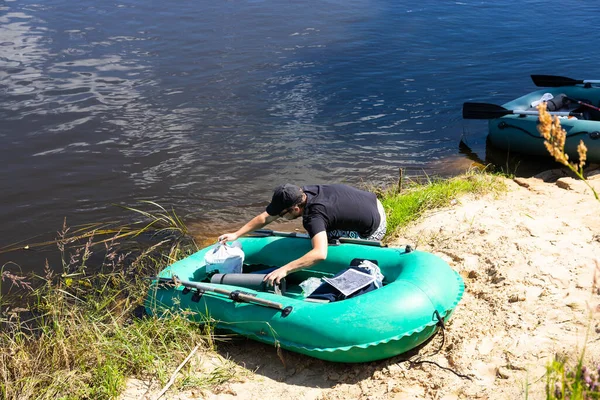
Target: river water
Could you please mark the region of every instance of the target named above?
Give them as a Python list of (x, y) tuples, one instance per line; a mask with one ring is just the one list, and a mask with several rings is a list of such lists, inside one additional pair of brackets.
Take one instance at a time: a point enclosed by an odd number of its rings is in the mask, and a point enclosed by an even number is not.
[[(60, 229), (64, 217), (70, 225), (119, 219), (125, 212), (114, 204), (136, 206), (139, 200), (151, 200), (175, 209), (194, 229), (213, 233), (239, 224), (264, 209), (274, 186), (287, 181), (299, 184), (340, 182), (380, 184), (395, 179), (400, 168), (417, 173), (451, 175), (464, 168), (467, 162), (457, 148), (462, 136), (482, 158), (485, 153), (486, 121), (462, 121), (460, 108), (465, 100), (501, 104), (534, 89), (528, 75), (535, 73), (563, 75), (578, 79), (599, 79), (599, 52), (594, 50), (600, 34), (596, 28), (597, 3), (571, 0), (554, 3), (542, 1), (360, 1), (356, 0), (284, 1), (208, 1), (166, 2), (131, 0), (120, 1), (21, 0), (0, 2), (0, 249), (36, 241), (33, 237)], [(14, 252), (0, 253), (0, 264), (19, 256)]]

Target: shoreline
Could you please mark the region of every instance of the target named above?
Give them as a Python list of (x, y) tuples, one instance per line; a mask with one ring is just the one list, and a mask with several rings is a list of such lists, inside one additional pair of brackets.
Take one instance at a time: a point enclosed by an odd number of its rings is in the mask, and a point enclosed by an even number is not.
[[(194, 397), (213, 399), (260, 399), (286, 396), (303, 399), (467, 399), (545, 398), (546, 365), (557, 356), (569, 360), (569, 365), (575, 365), (585, 346), (585, 360), (595, 366), (600, 360), (600, 205), (583, 182), (568, 177), (562, 170), (550, 170), (531, 178), (504, 178), (508, 191), (500, 195), (462, 196), (450, 207), (430, 211), (403, 231), (403, 235), (390, 245), (410, 245), (443, 257), (465, 280), (466, 290), (445, 331), (443, 340), (439, 334), (419, 349), (390, 359), (363, 364), (335, 364), (284, 351), (280, 355), (270, 346), (239, 338), (217, 345), (217, 352), (209, 362), (214, 367), (235, 369), (237, 377), (214, 390), (197, 390), (166, 394), (166, 398), (179, 399)], [(137, 398), (148, 389), (141, 381), (130, 380), (122, 399)], [(589, 175), (589, 181), (598, 191), (600, 187), (600, 169)]]

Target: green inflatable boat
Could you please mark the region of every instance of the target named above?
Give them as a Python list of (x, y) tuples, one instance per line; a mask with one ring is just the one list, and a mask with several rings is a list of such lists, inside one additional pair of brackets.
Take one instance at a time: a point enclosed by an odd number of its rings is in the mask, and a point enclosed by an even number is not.
[(571, 160), (578, 160), (577, 146), (582, 140), (587, 148), (587, 161), (592, 162), (600, 162), (600, 92), (599, 81), (587, 81), (548, 75), (531, 75), (536, 86), (543, 86), (548, 88), (530, 93), (500, 106), (484, 103), (463, 103), (463, 119), (489, 119), (489, 127), (488, 140), (494, 147), (511, 152), (550, 157), (544, 143), (544, 139), (537, 129), (539, 114), (536, 107), (537, 102), (548, 99), (546, 108), (550, 113), (559, 117), (562, 128), (566, 131), (565, 150)]
[[(329, 247), (327, 259), (311, 268), (293, 273), (286, 277), (286, 287), (280, 290), (268, 290), (250, 285), (239, 285), (212, 283), (206, 271), (205, 255), (215, 247), (210, 246), (165, 268), (152, 283), (146, 303), (148, 313), (159, 315), (166, 310), (188, 310), (191, 318), (199, 322), (215, 321), (217, 326), (255, 340), (321, 359), (336, 362), (365, 362), (387, 358), (403, 353), (423, 343), (447, 322), (463, 294), (464, 284), (459, 274), (452, 270), (446, 262), (432, 254), (407, 248), (385, 248), (378, 242), (347, 239)], [(311, 277), (331, 277), (350, 266), (354, 259), (366, 259), (377, 263), (384, 277), (383, 286), (358, 296), (331, 302), (307, 298), (302, 293), (300, 283)], [(239, 238), (245, 256), (242, 274), (236, 277), (246, 276), (253, 282), (252, 273), (271, 267), (278, 267), (305, 254), (312, 247), (309, 238), (302, 234), (261, 231), (258, 235)]]

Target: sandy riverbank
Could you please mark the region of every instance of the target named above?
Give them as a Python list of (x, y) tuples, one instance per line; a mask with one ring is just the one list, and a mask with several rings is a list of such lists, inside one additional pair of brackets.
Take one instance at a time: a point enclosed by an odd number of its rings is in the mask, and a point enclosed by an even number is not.
[[(237, 369), (239, 378), (211, 392), (198, 389), (182, 393), (169, 393), (165, 398), (252, 399), (288, 398), (299, 399), (459, 399), (468, 398), (497, 399), (524, 399), (527, 391), (530, 399), (545, 398), (545, 364), (557, 354), (567, 356), (574, 360), (580, 355), (588, 333), (586, 355), (596, 364), (600, 362), (600, 216), (600, 204), (582, 182), (568, 177), (554, 169), (532, 178), (505, 179), (510, 190), (496, 198), (490, 195), (479, 198), (463, 197), (451, 207), (432, 212), (407, 229), (395, 245), (411, 244), (421, 250), (430, 251), (442, 257), (463, 276), (466, 284), (465, 294), (446, 330), (442, 349), (442, 336), (438, 335), (416, 352), (382, 361), (358, 365), (338, 365), (283, 351), (281, 361), (274, 348), (240, 338), (218, 345), (218, 355), (209, 362), (198, 363), (199, 370), (218, 366)], [(137, 398), (147, 392), (142, 382), (131, 381), (124, 399)], [(596, 190), (600, 191), (600, 169), (589, 177)], [(411, 365), (406, 358), (419, 358), (428, 362)]]

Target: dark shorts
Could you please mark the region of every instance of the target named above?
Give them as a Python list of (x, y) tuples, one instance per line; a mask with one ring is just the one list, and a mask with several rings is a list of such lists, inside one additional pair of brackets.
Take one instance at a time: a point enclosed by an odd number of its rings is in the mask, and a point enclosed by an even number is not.
[(382, 240), (385, 235), (387, 228), (387, 222), (386, 217), (385, 210), (383, 206), (379, 200), (377, 200), (377, 205), (380, 216), (380, 223), (377, 229), (370, 235), (366, 237), (362, 236), (357, 232), (355, 231), (335, 230), (327, 232), (328, 238), (330, 239), (343, 237), (360, 239), (373, 240), (378, 241)]

